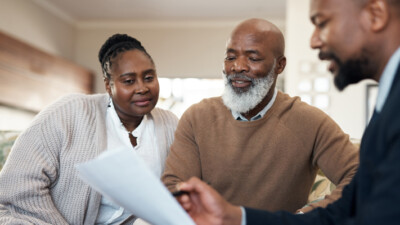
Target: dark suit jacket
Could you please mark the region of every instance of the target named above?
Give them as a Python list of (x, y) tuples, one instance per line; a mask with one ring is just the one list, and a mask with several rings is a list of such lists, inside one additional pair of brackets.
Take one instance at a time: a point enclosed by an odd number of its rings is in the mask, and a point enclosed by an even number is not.
[(364, 133), (361, 143), (360, 150), (360, 163), (358, 171), (349, 185), (345, 187), (342, 193), (342, 198), (331, 204), (326, 208), (318, 208), (310, 212), (303, 215), (295, 215), (285, 212), (271, 213), (254, 209), (246, 208), (247, 225), (257, 225), (261, 224), (276, 225), (297, 224), (295, 225), (326, 224), (354, 225), (358, 224), (367, 225), (400, 225), (400, 66), (399, 64), (391, 89), (384, 105), (380, 113), (375, 113)]

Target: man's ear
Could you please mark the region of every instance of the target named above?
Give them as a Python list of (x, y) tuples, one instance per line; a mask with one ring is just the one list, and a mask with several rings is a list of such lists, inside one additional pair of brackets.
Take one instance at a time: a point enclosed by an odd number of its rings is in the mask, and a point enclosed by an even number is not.
[(388, 3), (384, 0), (371, 0), (367, 2), (366, 9), (369, 16), (370, 30), (374, 32), (378, 32), (382, 30), (388, 25), (390, 13), (389, 12), (389, 7)]
[(106, 77), (105, 79), (104, 77), (104, 79), (105, 88), (107, 92), (111, 97), (112, 95), (111, 87), (110, 80), (110, 79)]
[(281, 56), (277, 58), (276, 67), (275, 71), (276, 75), (277, 75), (281, 73), (282, 73), (285, 68), (286, 64), (286, 58), (285, 56)]

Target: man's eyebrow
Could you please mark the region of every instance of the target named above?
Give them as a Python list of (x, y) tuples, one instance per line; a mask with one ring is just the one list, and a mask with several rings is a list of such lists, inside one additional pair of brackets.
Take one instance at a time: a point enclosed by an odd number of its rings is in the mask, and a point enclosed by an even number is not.
[(249, 50), (244, 51), (248, 54), (259, 54), (261, 53), (257, 50), (251, 50), (253, 49)]
[[(245, 50), (245, 53), (248, 54), (259, 54), (261, 53), (257, 50), (251, 49), (247, 50)], [(233, 53), (237, 52), (237, 51), (231, 48), (228, 48), (226, 51), (226, 53)]]
[(231, 48), (228, 48), (226, 51), (226, 53), (233, 53), (237, 51)]
[(148, 74), (155, 73), (156, 70), (154, 69), (148, 69), (144, 71), (143, 74)]

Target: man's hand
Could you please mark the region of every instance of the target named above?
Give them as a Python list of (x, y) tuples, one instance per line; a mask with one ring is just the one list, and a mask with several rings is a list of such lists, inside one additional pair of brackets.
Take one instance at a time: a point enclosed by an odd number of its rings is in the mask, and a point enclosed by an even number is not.
[(177, 200), (188, 213), (196, 223), (198, 225), (241, 225), (241, 211), (240, 207), (233, 205), (229, 203), (211, 187), (196, 177), (191, 177), (187, 182), (183, 182), (178, 185), (178, 190), (189, 192), (181, 196), (177, 197)]

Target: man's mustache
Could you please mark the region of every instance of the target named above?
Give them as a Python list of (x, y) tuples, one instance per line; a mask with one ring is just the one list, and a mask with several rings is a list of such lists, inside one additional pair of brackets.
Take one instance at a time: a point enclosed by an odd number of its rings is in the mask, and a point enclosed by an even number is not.
[(341, 62), (337, 56), (331, 52), (324, 52), (320, 51), (318, 55), (319, 59), (324, 60), (334, 60), (336, 63), (341, 64)]
[(233, 74), (227, 75), (227, 77), (228, 81), (232, 81), (232, 79), (242, 79), (244, 80), (253, 82), (254, 80), (254, 79), (247, 76), (242, 73), (235, 73), (237, 74)]

